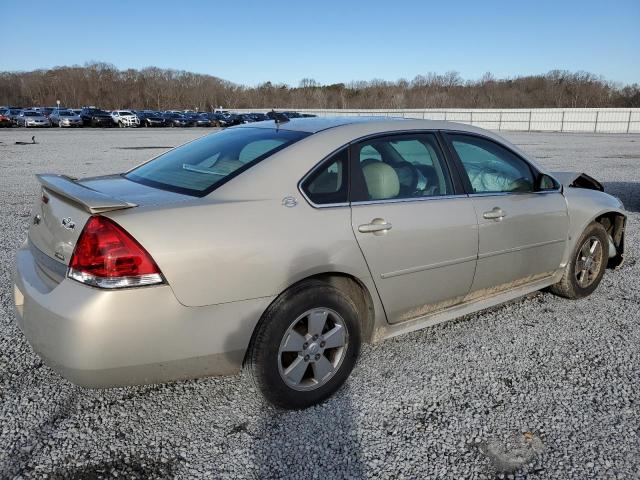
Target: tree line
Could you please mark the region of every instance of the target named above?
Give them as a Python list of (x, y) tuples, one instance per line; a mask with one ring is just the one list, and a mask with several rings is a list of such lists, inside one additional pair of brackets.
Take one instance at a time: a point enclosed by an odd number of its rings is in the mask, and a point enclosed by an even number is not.
[(239, 108), (337, 108), (341, 109), (468, 108), (640, 107), (640, 84), (620, 85), (588, 72), (551, 71), (545, 74), (499, 79), (488, 73), (478, 80), (464, 80), (456, 71), (443, 74), (430, 73), (417, 76), (411, 80), (402, 79), (395, 81), (376, 80), (322, 85), (310, 78), (304, 78), (297, 87), (268, 82), (255, 86), (239, 85), (214, 76), (183, 71), (150, 67), (139, 70), (133, 69), (120, 70), (107, 63), (89, 63), (82, 66), (59, 67), (22, 72), (0, 72), (0, 105), (25, 106), (54, 106), (59, 99), (62, 105), (73, 107), (92, 105), (108, 109), (124, 108), (133, 109), (197, 109), (201, 111), (210, 111), (220, 106), (230, 109)]

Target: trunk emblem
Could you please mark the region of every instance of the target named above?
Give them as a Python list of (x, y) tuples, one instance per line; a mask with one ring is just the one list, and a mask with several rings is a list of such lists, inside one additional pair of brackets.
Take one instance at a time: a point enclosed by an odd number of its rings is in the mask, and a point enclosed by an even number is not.
[(65, 217), (67, 218), (63, 218), (61, 223), (64, 228), (69, 230), (73, 230), (75, 228), (75, 224), (71, 217)]

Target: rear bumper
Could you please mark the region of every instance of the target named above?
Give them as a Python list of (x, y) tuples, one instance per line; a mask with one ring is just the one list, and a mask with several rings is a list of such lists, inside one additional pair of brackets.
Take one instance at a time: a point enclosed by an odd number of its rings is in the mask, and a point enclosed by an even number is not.
[(203, 376), (232, 374), (239, 371), (254, 328), (264, 310), (272, 299), (266, 298), (202, 307), (186, 307), (177, 301), (169, 285), (109, 291), (88, 287), (67, 278), (58, 284), (47, 278), (37, 265), (28, 247), (24, 246), (17, 252), (14, 276), (14, 301), (17, 322), (31, 345), (47, 364), (67, 379), (80, 386), (98, 388), (155, 383)]

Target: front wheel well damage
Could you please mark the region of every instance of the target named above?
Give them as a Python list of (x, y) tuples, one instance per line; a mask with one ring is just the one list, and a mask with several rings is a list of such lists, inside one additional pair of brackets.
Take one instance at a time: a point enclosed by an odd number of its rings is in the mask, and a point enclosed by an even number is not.
[(610, 240), (613, 244), (616, 251), (615, 255), (610, 257), (607, 264), (607, 268), (615, 269), (621, 266), (624, 260), (624, 243), (626, 218), (623, 214), (616, 212), (607, 212), (597, 217), (595, 221), (599, 223), (605, 228)]

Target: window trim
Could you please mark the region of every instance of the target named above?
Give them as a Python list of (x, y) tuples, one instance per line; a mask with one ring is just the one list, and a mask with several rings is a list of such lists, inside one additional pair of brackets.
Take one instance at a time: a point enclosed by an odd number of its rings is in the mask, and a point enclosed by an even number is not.
[[(313, 167), (298, 181), (297, 186), (298, 190), (308, 204), (314, 208), (332, 208), (350, 206), (351, 182), (350, 178), (351, 176), (350, 166), (351, 162), (351, 153), (350, 144), (345, 144), (334, 150), (323, 158)], [(343, 202), (323, 204), (317, 204), (310, 199), (303, 187), (304, 183), (318, 171), (322, 169), (325, 165), (333, 159), (333, 157), (345, 149), (347, 150), (347, 167), (346, 171), (347, 191), (347, 201)]]
[[(439, 130), (440, 133), (443, 138), (443, 142), (446, 146), (447, 150), (446, 155), (450, 156), (451, 160), (455, 165), (462, 182), (463, 188), (469, 197), (489, 197), (494, 196), (517, 195), (545, 194), (562, 192), (562, 184), (556, 180), (553, 176), (541, 171), (523, 157), (508, 146), (490, 137), (474, 132), (469, 132), (461, 130)], [(503, 192), (474, 192), (463, 164), (459, 156), (452, 143), (451, 135), (461, 135), (478, 138), (492, 143), (506, 150), (526, 164), (532, 174), (534, 182), (534, 187), (539, 175), (544, 174), (550, 176), (558, 184), (558, 188), (554, 189), (542, 190)]]

